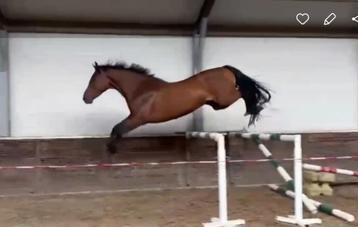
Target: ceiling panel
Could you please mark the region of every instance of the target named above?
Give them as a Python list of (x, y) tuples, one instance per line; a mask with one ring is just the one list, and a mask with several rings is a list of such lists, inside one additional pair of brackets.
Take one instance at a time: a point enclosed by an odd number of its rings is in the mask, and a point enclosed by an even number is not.
[[(7, 31), (18, 32), (48, 32), (118, 34), (191, 35), (194, 24), (197, 18), (204, 0), (0, 0), (0, 8), (7, 22)], [(324, 36), (332, 33), (334, 37), (358, 37), (358, 23), (351, 20), (352, 16), (358, 16), (358, 0), (316, 0), (312, 1), (304, 0), (216, 0), (209, 18), (209, 35), (240, 35), (270, 36), (271, 34), (287, 36)], [(299, 25), (295, 17), (300, 12), (310, 13), (310, 20), (303, 26)], [(323, 26), (324, 19), (333, 11), (337, 16), (336, 20), (328, 26)], [(0, 24), (4, 21), (0, 14)]]
[(222, 1), (218, 0), (215, 5), (210, 16), (210, 24), (250, 26), (297, 26), (296, 15), (301, 12), (305, 12), (310, 15), (310, 19), (304, 27), (312, 27), (323, 26), (324, 19), (332, 12), (336, 14), (337, 16), (336, 20), (329, 27), (358, 27), (358, 23), (352, 22), (351, 17), (358, 15), (358, 1), (350, 1), (346, 2), (342, 1), (304, 1), (282, 0), (226, 0)]
[(86, 21), (109, 22), (132, 23), (192, 23), (194, 22), (204, 0), (114, 0), (0, 0), (0, 8), (2, 9), (4, 16), (10, 19), (23, 20), (70, 21)]

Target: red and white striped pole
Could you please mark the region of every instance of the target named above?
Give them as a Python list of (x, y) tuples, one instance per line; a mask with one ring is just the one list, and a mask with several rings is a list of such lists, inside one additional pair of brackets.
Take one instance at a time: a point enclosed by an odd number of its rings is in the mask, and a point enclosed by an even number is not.
[(304, 169), (313, 171), (320, 172), (332, 173), (346, 175), (358, 177), (358, 171), (354, 171), (345, 169), (333, 168), (335, 167), (322, 166), (310, 164), (303, 164), (303, 167)]

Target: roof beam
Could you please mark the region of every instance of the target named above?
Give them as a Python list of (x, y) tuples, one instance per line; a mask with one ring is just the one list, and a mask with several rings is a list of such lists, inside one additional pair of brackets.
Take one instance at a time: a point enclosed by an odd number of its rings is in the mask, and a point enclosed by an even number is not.
[(195, 32), (200, 30), (200, 24), (203, 18), (208, 18), (210, 14), (216, 0), (204, 0), (204, 2), (201, 8), (198, 16), (194, 25)]
[(209, 25), (208, 32), (207, 36), (214, 37), (284, 37), (291, 38), (289, 37), (302, 38), (349, 38), (358, 39), (358, 28), (354, 27), (340, 28), (333, 29), (331, 30), (327, 30), (321, 27), (308, 27), (303, 31), (296, 28), (287, 26), (288, 27), (280, 26), (273, 27), (257, 26), (236, 26), (214, 25)]
[[(90, 34), (104, 34), (127, 35), (143, 35), (166, 36), (192, 36), (194, 27), (189, 24), (139, 24), (104, 22), (78, 22), (34, 21), (6, 20), (6, 29), (8, 32), (41, 33), (67, 33)], [(208, 25), (208, 29), (207, 36), (212, 37), (222, 37), (226, 36), (235, 37), (294, 37), (329, 38), (358, 38), (358, 28), (354, 27), (348, 28), (337, 28), (328, 30), (320, 27), (307, 27), (304, 31), (291, 27), (287, 27), (277, 26), (273, 27), (259, 26), (237, 26), (215, 25)]]
[(193, 29), (192, 25), (178, 24), (149, 24), (127, 23), (101, 22), (87, 22), (71, 21), (67, 22), (59, 21), (44, 21), (12, 20), (8, 22), (8, 32), (24, 32), (47, 33), (67, 33), (90, 34), (105, 34), (128, 35), (162, 35), (185, 36), (191, 35)]

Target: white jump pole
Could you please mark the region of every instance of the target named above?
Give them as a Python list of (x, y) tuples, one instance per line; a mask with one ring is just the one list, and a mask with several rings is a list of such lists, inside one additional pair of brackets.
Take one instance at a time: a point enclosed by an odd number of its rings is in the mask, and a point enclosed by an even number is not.
[(203, 227), (233, 227), (243, 225), (245, 224), (245, 220), (241, 219), (232, 220), (228, 220), (228, 215), (227, 210), (228, 212), (227, 199), (227, 185), (226, 162), (226, 158), (225, 139), (224, 135), (219, 133), (195, 132), (187, 132), (186, 135), (187, 138), (205, 138), (214, 140), (217, 144), (218, 173), (218, 187), (219, 209), (219, 218), (212, 218), (210, 223), (203, 223)]
[(296, 220), (299, 224), (302, 220), (303, 222), (303, 199), (302, 195), (303, 191), (302, 184), (303, 186), (302, 171), (302, 155), (301, 140), (301, 136), (297, 134), (294, 138), (294, 183), (295, 181), (294, 187), (296, 196), (295, 199), (295, 212)]
[(268, 134), (258, 134), (244, 133), (240, 135), (244, 138), (249, 139), (269, 140), (273, 140), (293, 142), (294, 144), (294, 188), (295, 192), (294, 205), (294, 215), (290, 215), (287, 217), (277, 216), (276, 219), (277, 221), (286, 223), (295, 224), (301, 226), (305, 226), (315, 224), (320, 224), (322, 223), (321, 219), (316, 218), (310, 219), (303, 219), (303, 197), (302, 193), (303, 191), (302, 187), (303, 183), (302, 178), (302, 154), (301, 139), (301, 135), (290, 135)]

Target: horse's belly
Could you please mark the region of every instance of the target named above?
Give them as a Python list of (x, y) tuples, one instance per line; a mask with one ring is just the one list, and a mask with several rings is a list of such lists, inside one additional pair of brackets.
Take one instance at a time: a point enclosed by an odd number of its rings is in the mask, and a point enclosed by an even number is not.
[(151, 118), (151, 122), (162, 122), (178, 118), (183, 116), (192, 112), (204, 104), (205, 104), (206, 100), (202, 95), (196, 94), (190, 94), (182, 94), (172, 95), (170, 94), (164, 95), (158, 99), (156, 101), (151, 109), (152, 113), (150, 114)]

